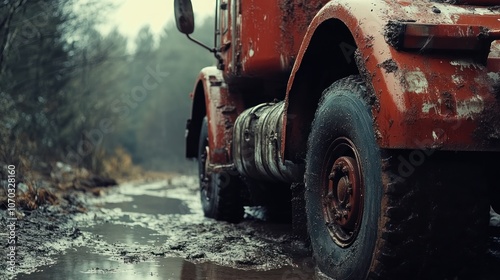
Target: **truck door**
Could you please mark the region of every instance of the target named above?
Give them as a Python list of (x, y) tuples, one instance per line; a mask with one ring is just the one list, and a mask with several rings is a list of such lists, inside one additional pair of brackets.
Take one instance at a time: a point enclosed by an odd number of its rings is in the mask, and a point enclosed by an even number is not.
[(239, 62), (238, 62), (240, 53), (239, 50), (240, 46), (239, 33), (239, 28), (238, 24), (240, 15), (240, 0), (219, 0), (217, 1), (219, 12), (219, 28), (218, 32), (220, 41), (220, 48), (221, 56), (224, 62), (224, 69), (226, 74), (233, 75), (237, 75), (239, 72)]

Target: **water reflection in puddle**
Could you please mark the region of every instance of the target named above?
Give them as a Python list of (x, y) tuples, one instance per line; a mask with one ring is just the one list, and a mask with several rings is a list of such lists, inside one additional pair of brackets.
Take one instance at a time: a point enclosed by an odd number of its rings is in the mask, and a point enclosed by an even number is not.
[(189, 214), (190, 212), (188, 206), (178, 199), (169, 198), (163, 197), (158, 197), (146, 195), (140, 195), (138, 196), (133, 196), (133, 201), (131, 202), (129, 201), (117, 203), (106, 203), (103, 207), (109, 209), (120, 208), (124, 212), (130, 212), (148, 214)]
[(161, 244), (165, 242), (167, 236), (160, 235), (155, 231), (150, 229), (139, 226), (131, 226), (107, 223), (103, 224), (99, 224), (92, 227), (79, 228), (80, 230), (94, 234), (98, 235), (100, 239), (110, 244), (116, 243), (129, 244), (129, 245), (138, 244), (144, 245)]
[(69, 279), (81, 279), (96, 280), (100, 279), (109, 280), (163, 279), (182, 280), (188, 280), (215, 279), (219, 280), (258, 279), (293, 279), (300, 280), (313, 279), (312, 271), (303, 271), (298, 268), (286, 267), (274, 270), (266, 271), (253, 271), (236, 269), (220, 266), (210, 263), (193, 264), (181, 258), (157, 258), (153, 261), (133, 263), (126, 263), (109, 259), (107, 257), (92, 253), (90, 248), (84, 247), (80, 247), (69, 251), (59, 257), (56, 265), (39, 268), (37, 272), (27, 275), (19, 275), (16, 279), (38, 280)]

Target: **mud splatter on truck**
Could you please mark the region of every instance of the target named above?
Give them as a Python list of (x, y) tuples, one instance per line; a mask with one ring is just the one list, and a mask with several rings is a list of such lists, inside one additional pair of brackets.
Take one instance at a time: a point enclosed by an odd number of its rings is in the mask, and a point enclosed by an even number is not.
[[(240, 221), (243, 205), (263, 205), (278, 216), (290, 217), (297, 231), (310, 241), (319, 269), (335, 279), (411, 279), (469, 277), (470, 270), (463, 269), (484, 252), (490, 206), (500, 212), (500, 192), (492, 163), (500, 153), (500, 102), (498, 97), (500, 62), (498, 47), (500, 38), (500, 16), (496, 7), (498, 0), (438, 1), (420, 0), (340, 1), (321, 1), (285, 0), (261, 1), (219, 0), (217, 4), (221, 24), (216, 31), (218, 40), (213, 50), (219, 62), (217, 67), (204, 68), (195, 84), (193, 108), (187, 131), (187, 156), (199, 160), (201, 198), (206, 216), (221, 220)], [(183, 23), (192, 19), (190, 0), (176, 0), (178, 28), (181, 32), (192, 33)], [(213, 76), (217, 77), (217, 84), (206, 82)]]

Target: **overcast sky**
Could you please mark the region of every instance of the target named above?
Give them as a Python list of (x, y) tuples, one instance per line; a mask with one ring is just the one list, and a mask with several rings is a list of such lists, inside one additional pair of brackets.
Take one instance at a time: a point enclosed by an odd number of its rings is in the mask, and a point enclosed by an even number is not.
[[(159, 34), (167, 22), (174, 23), (173, 0), (107, 0), (120, 6), (116, 10), (108, 14), (109, 23), (101, 28), (105, 34), (114, 26), (118, 26), (121, 33), (133, 39), (142, 26), (149, 24), (154, 33)], [(215, 6), (215, 0), (192, 0), (193, 6), (196, 16), (196, 23), (202, 22), (203, 18), (214, 14)]]

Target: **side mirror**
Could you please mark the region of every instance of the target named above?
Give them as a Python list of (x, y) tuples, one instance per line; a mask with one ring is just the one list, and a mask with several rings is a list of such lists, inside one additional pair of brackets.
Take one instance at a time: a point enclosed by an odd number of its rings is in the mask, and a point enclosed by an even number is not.
[(194, 16), (193, 11), (192, 4), (190, 0), (174, 0), (174, 7), (176, 24), (179, 31), (187, 35), (192, 34), (194, 30)]
[(177, 28), (180, 32), (186, 35), (188, 39), (202, 47), (213, 53), (219, 62), (219, 65), (223, 65), (223, 61), (221, 56), (220, 56), (216, 47), (212, 48), (190, 36), (194, 30), (194, 15), (191, 0), (174, 0), (174, 9)]

